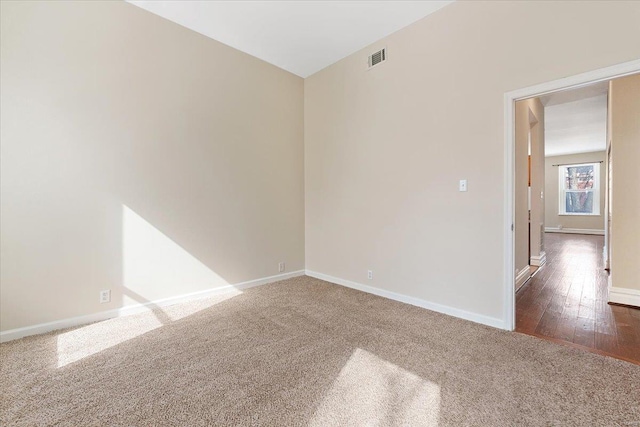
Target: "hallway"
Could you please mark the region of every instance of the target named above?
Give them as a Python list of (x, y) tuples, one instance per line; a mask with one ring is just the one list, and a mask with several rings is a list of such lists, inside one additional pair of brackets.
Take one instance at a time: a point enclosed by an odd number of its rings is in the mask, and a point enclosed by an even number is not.
[(607, 272), (603, 269), (602, 252), (604, 241), (604, 236), (552, 233), (545, 233), (545, 245), (547, 256), (547, 262), (528, 283), (523, 286), (516, 294), (516, 331), (549, 340), (580, 347), (588, 351), (607, 355), (640, 364), (640, 310), (625, 306), (609, 305), (607, 301)]

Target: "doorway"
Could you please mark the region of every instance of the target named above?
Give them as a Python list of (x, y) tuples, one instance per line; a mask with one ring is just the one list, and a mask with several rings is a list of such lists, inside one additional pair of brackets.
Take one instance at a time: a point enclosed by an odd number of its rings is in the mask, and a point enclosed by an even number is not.
[[(508, 94), (505, 98), (507, 117), (507, 176), (511, 177), (506, 187), (507, 211), (510, 231), (507, 235), (507, 304), (505, 318), (512, 329), (608, 354), (629, 360), (636, 356), (640, 359), (640, 311), (629, 307), (611, 306), (608, 293), (611, 285), (605, 268), (611, 258), (610, 227), (612, 164), (615, 159), (606, 125), (608, 80), (640, 71), (640, 60), (630, 63)], [(522, 103), (542, 103), (557, 110), (578, 105), (581, 97), (584, 103), (604, 102), (605, 115), (600, 148), (582, 150), (594, 153), (591, 158), (570, 158), (574, 153), (551, 153), (557, 156), (542, 156), (544, 164), (542, 169), (533, 167), (535, 153), (530, 150), (533, 130), (536, 125), (544, 129), (546, 123), (529, 108), (535, 119), (528, 118), (525, 129), (518, 128), (524, 121), (517, 116)], [(522, 204), (522, 184), (518, 178), (527, 175), (526, 231), (522, 229), (522, 212), (517, 211)], [(544, 261), (534, 277), (531, 273), (535, 266), (533, 262), (536, 230), (538, 234), (540, 256)], [(538, 220), (533, 214), (534, 200), (542, 200), (544, 213), (540, 228), (536, 229)], [(536, 179), (535, 170), (542, 170), (543, 189), (535, 192), (532, 184)], [(516, 146), (520, 134), (527, 134), (525, 148)], [(523, 265), (529, 272), (529, 277), (520, 283)], [(623, 331), (618, 336), (607, 334), (606, 328)], [(525, 163), (518, 155), (526, 149)], [(555, 211), (556, 217), (549, 220), (549, 210)], [(587, 270), (591, 272), (587, 277), (579, 272)], [(524, 174), (518, 167), (524, 164), (526, 169)], [(517, 258), (525, 250), (525, 256)], [(598, 227), (592, 226), (598, 220)]]

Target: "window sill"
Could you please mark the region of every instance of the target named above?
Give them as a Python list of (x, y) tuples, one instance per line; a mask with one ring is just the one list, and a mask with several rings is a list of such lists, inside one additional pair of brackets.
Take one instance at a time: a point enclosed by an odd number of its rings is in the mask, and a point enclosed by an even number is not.
[(602, 216), (601, 214), (597, 214), (579, 213), (559, 213), (558, 216), (586, 216), (597, 217)]

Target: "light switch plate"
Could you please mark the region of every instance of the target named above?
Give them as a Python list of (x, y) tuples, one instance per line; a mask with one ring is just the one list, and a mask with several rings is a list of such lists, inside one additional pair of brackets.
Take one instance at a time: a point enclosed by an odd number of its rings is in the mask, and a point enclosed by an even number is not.
[(467, 180), (465, 179), (459, 181), (459, 191), (462, 192), (466, 192), (467, 190)]

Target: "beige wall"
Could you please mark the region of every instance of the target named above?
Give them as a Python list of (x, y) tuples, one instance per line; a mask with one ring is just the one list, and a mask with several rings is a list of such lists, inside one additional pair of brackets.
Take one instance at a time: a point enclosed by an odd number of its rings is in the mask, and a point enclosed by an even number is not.
[[(1, 19), (1, 192), (1, 329), (7, 330), (221, 286), (278, 274), (278, 262), (285, 261), (288, 272), (304, 268), (303, 123), (303, 79), (123, 2), (2, 2)], [(112, 303), (99, 305), (97, 298), (101, 289), (112, 289)]]
[[(305, 169), (306, 269), (495, 318), (503, 318), (504, 234), (504, 92), (640, 58), (640, 2), (456, 2), (321, 71), (305, 80)], [(389, 61), (367, 72), (367, 55), (386, 45)], [(458, 192), (458, 179), (468, 179), (468, 192)], [(367, 269), (374, 270), (373, 280), (367, 280)]]
[(611, 108), (612, 180), (612, 224), (611, 247), (611, 283), (613, 287), (640, 290), (640, 193), (638, 173), (638, 166), (640, 162), (640, 74), (613, 80), (610, 86)]
[[(514, 149), (515, 165), (515, 196), (514, 200), (515, 212), (515, 275), (530, 265), (529, 253), (533, 256), (540, 256), (541, 240), (540, 227), (544, 222), (543, 214), (544, 200), (540, 198), (541, 185), (544, 175), (544, 171), (542, 167), (544, 156), (544, 107), (538, 97), (516, 102), (515, 111), (515, 145)], [(531, 240), (529, 236), (529, 158), (529, 138), (531, 143)]]
[[(557, 156), (550, 156), (545, 159), (546, 206), (545, 221), (546, 227), (554, 229), (556, 228), (604, 231), (604, 218), (606, 186), (606, 166), (604, 162), (606, 157), (605, 151), (599, 152), (585, 153)], [(599, 162), (602, 161), (600, 165), (600, 214), (597, 216), (573, 215), (559, 215), (559, 172), (558, 167), (552, 165), (563, 164)]]
[[(640, 2), (457, 2), (306, 79), (299, 78), (123, 2), (1, 2), (1, 20), (1, 192), (1, 329), (6, 330), (277, 274), (277, 262), (286, 261), (288, 270), (308, 269), (495, 318), (503, 315), (504, 92), (634, 59), (640, 58)], [(367, 73), (365, 56), (381, 46), (388, 47), (389, 61)], [(98, 290), (113, 289), (112, 304), (98, 305)], [(469, 192), (457, 192), (458, 179), (469, 179)], [(366, 281), (367, 269), (374, 270), (374, 280)]]

